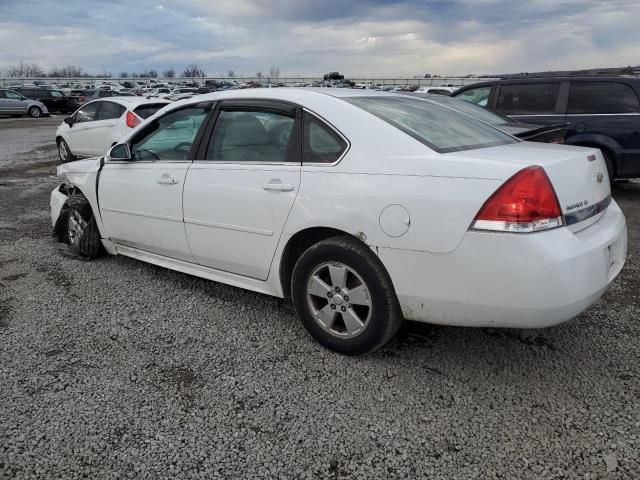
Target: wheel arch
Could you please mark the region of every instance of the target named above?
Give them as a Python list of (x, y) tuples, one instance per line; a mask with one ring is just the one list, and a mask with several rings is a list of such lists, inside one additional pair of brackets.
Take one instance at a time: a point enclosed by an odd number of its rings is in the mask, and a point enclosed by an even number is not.
[(282, 252), (279, 265), (279, 279), (282, 290), (283, 298), (290, 298), (291, 292), (291, 277), (295, 264), (305, 250), (317, 243), (328, 238), (338, 236), (347, 236), (356, 239), (368, 248), (371, 248), (358, 237), (346, 231), (337, 228), (329, 227), (310, 227), (301, 230), (292, 235), (287, 242)]
[(618, 169), (617, 161), (618, 157), (618, 153), (621, 147), (617, 142), (608, 136), (597, 134), (578, 134), (567, 139), (565, 143), (568, 145), (588, 147), (600, 149), (611, 161), (614, 173), (617, 173)]

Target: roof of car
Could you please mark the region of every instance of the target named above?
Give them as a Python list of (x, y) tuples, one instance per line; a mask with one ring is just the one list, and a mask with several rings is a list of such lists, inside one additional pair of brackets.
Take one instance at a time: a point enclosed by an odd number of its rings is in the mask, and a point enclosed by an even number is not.
[(164, 103), (168, 104), (172, 102), (165, 99), (154, 97), (156, 98), (150, 98), (138, 96), (113, 96), (109, 97), (102, 97), (94, 99), (86, 103), (91, 103), (101, 101), (112, 101), (120, 104), (126, 107), (149, 103)]
[(550, 76), (546, 77), (518, 77), (497, 79), (479, 82), (461, 87), (459, 90), (465, 90), (470, 88), (486, 86), (498, 83), (537, 83), (560, 82), (577, 81), (616, 82), (639, 82), (640, 79), (636, 77), (622, 76)]

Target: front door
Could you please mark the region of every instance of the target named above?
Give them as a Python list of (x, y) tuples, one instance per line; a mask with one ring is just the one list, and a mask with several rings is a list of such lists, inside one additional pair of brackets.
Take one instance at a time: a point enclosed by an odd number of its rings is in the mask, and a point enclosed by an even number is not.
[(224, 102), (217, 110), (217, 118), (203, 159), (194, 162), (187, 175), (184, 194), (184, 220), (189, 242), (195, 261), (209, 267), (262, 280), (268, 277), (271, 262), (287, 218), (299, 190), (301, 169), (300, 120), (296, 107), (275, 102), (245, 101)]
[(9, 90), (0, 91), (0, 113), (5, 114), (21, 114), (26, 113), (27, 109), (28, 102), (20, 95), (15, 92)]
[(136, 135), (130, 143), (132, 161), (109, 161), (102, 170), (99, 182), (99, 203), (106, 234), (114, 243), (189, 262), (193, 261), (187, 240), (183, 221), (182, 200), (185, 179), (194, 154), (196, 137), (209, 111), (209, 104), (201, 104), (169, 112), (155, 120)]

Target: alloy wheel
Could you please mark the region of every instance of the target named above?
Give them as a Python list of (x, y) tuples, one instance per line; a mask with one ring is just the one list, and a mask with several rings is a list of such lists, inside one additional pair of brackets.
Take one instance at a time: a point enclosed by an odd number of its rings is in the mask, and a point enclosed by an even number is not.
[(330, 262), (318, 266), (311, 274), (307, 283), (307, 304), (314, 318), (320, 327), (331, 335), (344, 339), (355, 338), (366, 330), (372, 316), (373, 308), (369, 289), (360, 275), (354, 270), (346, 265), (339, 262)]

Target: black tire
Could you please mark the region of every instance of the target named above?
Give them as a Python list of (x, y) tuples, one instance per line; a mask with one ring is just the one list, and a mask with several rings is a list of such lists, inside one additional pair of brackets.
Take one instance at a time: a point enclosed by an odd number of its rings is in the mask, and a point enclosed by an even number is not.
[(76, 158), (69, 149), (68, 145), (64, 139), (60, 138), (57, 143), (58, 143), (58, 151), (59, 159), (64, 163), (72, 161), (76, 159)]
[(39, 107), (35, 106), (33, 106), (29, 108), (28, 113), (30, 117), (34, 118), (38, 118), (42, 117), (42, 111)]
[[(90, 205), (86, 198), (80, 194), (73, 194), (66, 202), (63, 210), (64, 222), (60, 227), (72, 251), (76, 255), (88, 259), (93, 259), (99, 256), (102, 252), (102, 245), (99, 231)], [(85, 224), (82, 230), (73, 230), (72, 222), (80, 217)]]
[[(383, 265), (367, 246), (355, 238), (344, 236), (339, 236), (324, 240), (308, 248), (299, 258), (292, 272), (291, 295), (296, 313), (311, 336), (323, 346), (341, 354), (354, 355), (371, 352), (383, 346), (394, 336), (402, 324), (403, 318), (391, 279)], [(312, 274), (327, 264), (341, 264), (354, 272), (361, 278), (370, 295), (371, 312), (363, 331), (352, 338), (342, 338), (331, 333), (314, 317), (307, 290)], [(340, 301), (349, 300), (341, 297)], [(339, 311), (335, 313), (341, 315)]]

